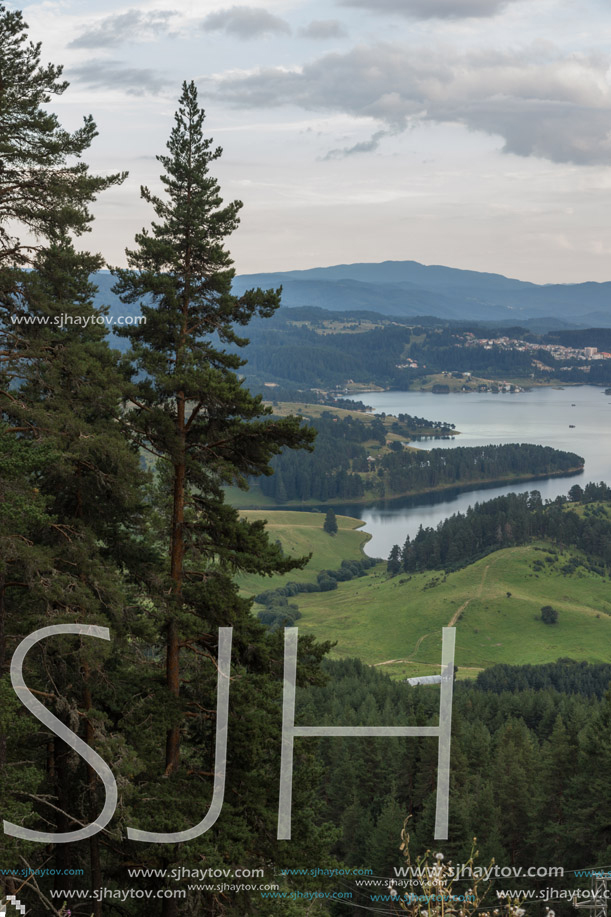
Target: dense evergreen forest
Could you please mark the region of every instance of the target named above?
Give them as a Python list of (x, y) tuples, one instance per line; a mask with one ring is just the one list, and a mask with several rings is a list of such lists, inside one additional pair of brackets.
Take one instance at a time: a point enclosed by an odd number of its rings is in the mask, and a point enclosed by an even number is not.
[[(456, 682), (453, 709), (449, 840), (436, 845), (455, 863), (467, 863), (473, 837), (477, 836), (478, 864), (488, 866), (492, 857), (499, 864), (522, 868), (563, 865), (565, 877), (544, 878), (496, 879), (496, 889), (539, 890), (551, 886), (559, 890), (588, 885), (588, 879), (578, 880), (569, 870), (610, 863), (611, 835), (607, 814), (611, 801), (608, 774), (611, 763), (611, 746), (607, 738), (611, 719), (611, 694), (607, 693), (610, 666), (591, 666), (566, 660), (543, 667), (542, 677), (536, 667), (497, 666), (480, 675), (475, 683)], [(325, 776), (319, 784), (324, 816), (342, 830), (335, 844), (336, 855), (348, 865), (371, 867), (373, 876), (388, 877), (403, 864), (398, 827), (409, 814), (413, 849), (427, 845), (434, 817), (437, 755), (436, 739), (323, 739), (319, 740)], [(324, 663), (330, 678), (325, 686), (302, 692), (298, 722), (305, 724), (379, 725), (424, 724), (437, 722), (439, 695), (435, 687), (409, 688), (354, 660)], [(353, 907), (335, 905), (334, 915), (363, 913), (363, 908), (385, 907), (371, 900), (371, 894), (385, 889), (360, 885), (353, 878), (344, 882), (354, 892)], [(525, 902), (527, 914), (544, 914), (544, 902)], [(567, 900), (547, 904), (560, 914), (573, 913)]]
[(573, 662), (569, 658), (554, 663), (518, 666), (500, 664), (493, 666), (478, 674), (475, 685), (488, 693), (516, 693), (529, 690), (552, 690), (565, 694), (578, 694), (584, 697), (595, 697), (601, 700), (609, 688), (611, 680), (611, 664), (592, 664), (584, 662)]
[[(340, 416), (328, 410), (309, 422), (316, 433), (314, 452), (285, 452), (273, 459), (274, 476), (260, 480), (259, 487), (264, 494), (275, 498), (278, 503), (294, 500), (315, 500), (319, 501), (357, 499), (363, 496), (368, 485), (368, 473), (372, 471), (376, 460), (369, 456), (371, 445), (385, 446), (388, 432), (410, 439), (424, 434), (449, 435), (455, 430), (453, 425), (401, 413), (387, 428), (379, 416), (365, 421), (352, 416)], [(394, 447), (401, 448), (399, 441), (395, 440)], [(363, 443), (370, 444), (368, 449)]]
[[(538, 538), (549, 539), (556, 548), (574, 547), (588, 555), (587, 566), (603, 576), (611, 565), (611, 518), (606, 505), (611, 502), (611, 489), (605, 484), (588, 484), (584, 489), (575, 484), (569, 493), (570, 503), (563, 496), (544, 504), (538, 491), (500, 496), (484, 503), (476, 503), (464, 513), (457, 513), (439, 523), (436, 528), (421, 528), (414, 538), (407, 537), (402, 548), (397, 545), (392, 549), (389, 562), (391, 572), (416, 572), (435, 569), (458, 569), (495, 550), (525, 543)], [(556, 564), (558, 574), (573, 572), (563, 566), (556, 550), (539, 562)], [(583, 503), (583, 512), (577, 512), (573, 506)]]
[[(292, 500), (339, 501), (358, 500), (366, 495), (372, 498), (385, 498), (429, 491), (448, 486), (509, 479), (519, 477), (524, 479), (577, 471), (583, 467), (583, 459), (575, 454), (537, 445), (511, 444), (424, 450), (406, 449), (397, 440), (389, 442), (389, 449), (376, 456), (361, 444), (365, 441), (386, 445), (387, 430), (379, 418), (369, 424), (354, 418), (339, 418), (329, 412), (311, 422), (317, 434), (313, 453), (286, 451), (272, 460), (274, 475), (261, 480), (259, 486), (264, 495), (273, 497), (280, 505)], [(392, 432), (409, 437), (433, 430), (442, 435), (449, 435), (453, 429), (419, 418), (401, 414), (390, 428)]]
[(273, 460), (274, 475), (260, 481), (260, 487), (264, 495), (274, 497), (279, 504), (292, 500), (305, 500), (313, 498), (318, 500), (359, 498), (365, 494), (363, 480), (358, 472), (368, 470), (367, 451), (362, 442), (373, 441), (383, 445), (386, 440), (386, 430), (380, 419), (376, 419), (369, 423), (350, 417), (339, 418), (330, 412), (325, 412), (321, 417), (312, 421), (311, 426), (318, 432), (313, 452), (293, 454), (285, 452)]
[(585, 460), (576, 454), (542, 446), (527, 444), (504, 444), (479, 447), (458, 447), (450, 449), (439, 449), (393, 452), (382, 456), (377, 474), (386, 482), (386, 494), (420, 492), (457, 483), (492, 480), (500, 480), (514, 476), (521, 477), (564, 473), (582, 468)]
[[(360, 333), (338, 333), (320, 334), (299, 322), (301, 310), (285, 310), (275, 317), (269, 328), (259, 323), (253, 326), (247, 354), (248, 362), (245, 370), (249, 382), (261, 379), (303, 388), (342, 386), (348, 378), (361, 382), (380, 380), (379, 384), (390, 386), (401, 380), (401, 372), (394, 367), (401, 362), (402, 354), (411, 337), (411, 330), (396, 323)], [(304, 310), (308, 315), (312, 310)]]

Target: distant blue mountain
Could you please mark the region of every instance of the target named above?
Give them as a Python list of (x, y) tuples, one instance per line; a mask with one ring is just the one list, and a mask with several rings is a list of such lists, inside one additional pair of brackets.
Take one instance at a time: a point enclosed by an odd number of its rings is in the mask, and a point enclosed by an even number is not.
[[(437, 265), (424, 265), (414, 261), (387, 261), (379, 263), (358, 263), (306, 270), (240, 275), (234, 280), (234, 291), (239, 294), (252, 287), (283, 287), (282, 304), (285, 308), (315, 306), (331, 311), (373, 311), (383, 315), (407, 318), (426, 315), (448, 320), (474, 320), (490, 322), (527, 322), (532, 320), (591, 327), (611, 327), (611, 283), (550, 284), (542, 285), (516, 280), (497, 274), (455, 269)], [(101, 272), (95, 277), (100, 289), (97, 300), (110, 306), (111, 311), (132, 312), (136, 307), (126, 307), (119, 303), (110, 291), (113, 281), (108, 272)]]
[(379, 263), (360, 263), (299, 271), (244, 275), (236, 278), (236, 291), (242, 291), (250, 286), (283, 286), (283, 305), (288, 306), (316, 305), (330, 310), (339, 311), (356, 308), (365, 308), (389, 315), (405, 316), (428, 314), (441, 318), (491, 321), (541, 319), (548, 318), (582, 325), (611, 327), (611, 283), (552, 284), (540, 285), (508, 278), (503, 275), (462, 270), (435, 265), (428, 266), (412, 261), (388, 261)]

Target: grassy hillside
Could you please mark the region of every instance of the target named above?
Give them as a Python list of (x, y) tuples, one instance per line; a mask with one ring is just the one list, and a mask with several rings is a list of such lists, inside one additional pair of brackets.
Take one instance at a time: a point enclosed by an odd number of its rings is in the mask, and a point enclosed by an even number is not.
[[(563, 575), (556, 570), (569, 556), (567, 551), (553, 569), (533, 570), (533, 563), (547, 556), (536, 545), (501, 550), (453, 574), (428, 573), (389, 579), (382, 564), (369, 576), (341, 584), (335, 592), (306, 594), (293, 597), (303, 615), (299, 622), (300, 631), (312, 633), (319, 639), (337, 641), (334, 656), (356, 656), (371, 664), (382, 665), (389, 674), (398, 677), (439, 672), (442, 626), (451, 624), (457, 628), (456, 661), (462, 677), (474, 676), (481, 669), (500, 662), (519, 664), (550, 662), (562, 657), (592, 661), (611, 661), (611, 594), (608, 580), (579, 568), (572, 575)], [(546, 625), (540, 619), (540, 607), (550, 604), (559, 611), (558, 624)]]
[[(611, 593), (608, 580), (579, 566), (573, 573), (563, 573), (561, 568), (579, 553), (566, 551), (554, 556), (544, 543), (501, 550), (455, 573), (431, 572), (389, 578), (382, 562), (366, 576), (340, 584), (333, 592), (301, 594), (290, 598), (303, 613), (298, 625), (302, 633), (312, 633), (317, 639), (335, 641), (334, 657), (355, 656), (397, 678), (438, 673), (441, 648), (441, 627), (449, 625), (457, 627), (456, 661), (459, 678), (474, 677), (480, 670), (496, 663), (521, 664), (551, 662), (563, 657), (594, 662), (611, 662)], [(313, 582), (321, 569), (338, 569), (344, 559), (361, 559), (368, 536), (360, 530), (361, 520), (338, 516), (339, 533), (333, 537), (323, 531), (324, 514), (292, 511), (244, 511), (250, 519), (267, 518), (271, 538), (278, 538), (289, 555), (314, 554), (306, 569), (270, 578), (246, 575), (239, 580), (242, 590), (251, 596), (289, 581)], [(559, 613), (558, 623), (546, 626), (539, 617), (543, 605), (552, 605)]]
[(363, 521), (350, 517), (337, 515), (338, 533), (332, 536), (322, 530), (326, 514), (295, 511), (267, 511), (246, 510), (241, 514), (250, 520), (269, 519), (267, 529), (272, 540), (279, 539), (286, 554), (294, 556), (301, 556), (312, 553), (312, 558), (304, 569), (294, 571), (286, 575), (269, 577), (246, 575), (239, 578), (240, 587), (246, 594), (253, 595), (265, 590), (277, 588), (287, 582), (315, 582), (317, 573), (324, 569), (339, 569), (343, 560), (360, 560), (363, 556), (363, 546), (371, 537), (360, 530)]

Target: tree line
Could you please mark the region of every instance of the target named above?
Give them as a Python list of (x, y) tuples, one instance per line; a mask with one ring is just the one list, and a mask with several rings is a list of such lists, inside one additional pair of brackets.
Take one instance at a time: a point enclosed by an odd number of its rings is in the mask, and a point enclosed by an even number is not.
[(343, 560), (339, 569), (324, 569), (318, 572), (316, 582), (307, 582), (303, 583), (289, 582), (283, 586), (273, 590), (266, 590), (254, 596), (255, 603), (265, 606), (265, 609), (257, 613), (259, 620), (273, 630), (294, 625), (302, 615), (297, 605), (288, 601), (289, 598), (302, 593), (325, 592), (332, 591), (338, 588), (338, 582), (346, 582), (358, 577), (362, 577), (366, 575), (367, 570), (379, 563), (378, 559), (365, 556), (359, 560)]
[[(572, 502), (563, 497), (544, 503), (538, 491), (504, 495), (469, 507), (465, 513), (457, 513), (439, 523), (436, 527), (421, 527), (413, 538), (408, 535), (402, 547), (395, 545), (389, 557), (388, 568), (391, 574), (439, 569), (454, 570), (467, 565), (491, 552), (543, 538), (560, 547), (572, 547), (582, 551), (588, 556), (587, 565), (595, 572), (604, 574), (611, 564), (611, 520), (603, 504), (595, 508), (594, 501), (611, 502), (611, 489), (605, 484), (588, 484), (585, 488), (575, 485), (569, 492)], [(585, 504), (585, 513), (578, 513), (571, 506), (576, 500)], [(571, 573), (571, 569), (562, 568), (558, 572)], [(569, 568), (581, 561), (575, 560), (569, 563)]]
[[(611, 383), (611, 361), (593, 361), (585, 374), (582, 361), (552, 359), (544, 349), (525, 352), (496, 346), (490, 348), (474, 345), (465, 347), (461, 338), (468, 331), (480, 337), (495, 338), (500, 334), (499, 327), (487, 326), (474, 322), (450, 322), (439, 319), (394, 320), (383, 327), (358, 333), (344, 332), (316, 332), (322, 323), (333, 319), (348, 320), (349, 315), (304, 308), (280, 311), (271, 324), (256, 323), (249, 350), (248, 379), (260, 385), (273, 380), (289, 390), (305, 386), (326, 387), (344, 385), (348, 379), (364, 383), (372, 383), (399, 390), (406, 390), (417, 380), (434, 373), (467, 371), (492, 379), (514, 378), (548, 380), (551, 372), (533, 366), (533, 359), (551, 367), (555, 376), (562, 369), (562, 378), (569, 382), (607, 384)], [(537, 334), (518, 326), (511, 328), (503, 327), (502, 334), (537, 344), (560, 343), (575, 347), (594, 346), (601, 350), (609, 350), (609, 329), (593, 329)], [(414, 369), (403, 365), (407, 356), (418, 364)], [(372, 313), (371, 317), (379, 322), (389, 322), (382, 316)], [(299, 323), (307, 321), (309, 328)]]
[[(285, 450), (272, 460), (273, 475), (259, 480), (259, 486), (264, 495), (273, 497), (279, 504), (294, 500), (339, 501), (361, 498), (365, 493), (366, 482), (360, 475), (371, 471), (372, 465), (367, 448), (362, 444), (374, 442), (381, 446), (385, 445), (388, 431), (380, 415), (366, 421), (347, 416), (341, 417), (330, 411), (324, 411), (321, 416), (310, 421), (311, 428), (316, 431), (315, 447), (312, 452)], [(409, 438), (427, 431), (448, 434), (453, 430), (453, 425), (401, 413), (390, 425), (390, 432)]]
[[(362, 498), (368, 489), (378, 498), (431, 491), (441, 487), (517, 477), (537, 477), (574, 471), (583, 466), (583, 458), (575, 454), (543, 446), (527, 444), (509, 444), (424, 450), (404, 448), (400, 441), (387, 441), (387, 430), (379, 416), (370, 422), (348, 417), (340, 418), (330, 412), (324, 412), (321, 417), (312, 420), (311, 425), (317, 434), (313, 452), (284, 451), (272, 461), (274, 475), (260, 480), (259, 486), (264, 495), (272, 497), (280, 504), (295, 500), (338, 501)], [(432, 431), (439, 435), (451, 435), (454, 426), (402, 414), (390, 424), (390, 431), (408, 438)], [(372, 456), (362, 443), (374, 440), (380, 445), (389, 445), (389, 450), (378, 457)]]

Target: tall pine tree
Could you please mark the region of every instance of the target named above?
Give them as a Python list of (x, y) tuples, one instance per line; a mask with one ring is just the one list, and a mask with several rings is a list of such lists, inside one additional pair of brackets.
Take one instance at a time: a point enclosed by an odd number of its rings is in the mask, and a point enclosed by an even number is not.
[[(97, 318), (89, 274), (103, 266), (100, 257), (76, 253), (70, 239), (87, 231), (91, 220), (90, 206), (98, 193), (123, 179), (124, 175), (93, 176), (82, 158), (98, 131), (90, 115), (76, 131), (66, 131), (48, 105), (68, 88), (59, 66), (41, 64), (41, 45), (30, 42), (23, 16), (0, 3), (0, 431), (0, 503), (0, 674), (6, 687), (8, 662), (19, 638), (46, 624), (71, 621), (113, 624), (123, 630), (124, 572), (128, 567), (140, 511), (138, 456), (121, 432), (122, 377), (100, 326), (61, 326), (60, 315), (92, 322)], [(16, 823), (65, 830), (88, 821), (98, 802), (98, 781), (71, 757), (63, 743), (38, 729), (21, 705), (8, 704), (0, 736), (0, 781)], [(100, 666), (87, 648), (55, 640), (28, 664), (51, 708), (95, 746), (105, 731), (104, 718), (94, 711), (96, 700), (89, 683)], [(63, 846), (53, 851), (58, 868), (73, 856), (84, 865), (86, 849)], [(100, 857), (97, 839), (92, 839), (87, 875), (99, 885)], [(25, 847), (4, 836), (3, 849), (16, 864)], [(33, 862), (43, 853), (39, 845), (29, 852)]]
[[(131, 341), (133, 366), (138, 375), (125, 414), (136, 444), (152, 457), (158, 483), (159, 541), (165, 545), (167, 564), (155, 599), (165, 640), (166, 694), (157, 705), (161, 725), (166, 724), (165, 758), (157, 764), (167, 779), (157, 784), (156, 799), (168, 799), (167, 811), (142, 815), (141, 825), (176, 831), (192, 825), (194, 800), (205, 811), (214, 764), (214, 699), (219, 626), (234, 626), (233, 666), (236, 674), (230, 707), (230, 766), (224, 811), (218, 826), (192, 847), (218, 858), (221, 844), (246, 857), (272, 857), (276, 785), (270, 775), (277, 771), (279, 744), (278, 698), (281, 686), (281, 643), (277, 636), (268, 636), (250, 613), (250, 603), (239, 596), (233, 577), (242, 570), (264, 574), (287, 571), (307, 561), (287, 558), (277, 546), (269, 542), (262, 522), (248, 522), (224, 501), (224, 487), (232, 483), (245, 487), (248, 477), (271, 473), (269, 460), (283, 448), (308, 447), (314, 434), (295, 418), (275, 418), (259, 397), (250, 393), (237, 373), (244, 363), (238, 352), (248, 341), (236, 332), (255, 316), (270, 317), (280, 304), (280, 291), (253, 289), (238, 297), (230, 292), (235, 270), (223, 240), (236, 228), (241, 202), (224, 203), (210, 168), (222, 153), (203, 135), (204, 115), (198, 104), (195, 84), (184, 84), (166, 154), (159, 157), (165, 194), (162, 198), (143, 188), (142, 196), (155, 210), (156, 220), (136, 237), (136, 247), (128, 252), (129, 270), (118, 270), (116, 290), (125, 303), (139, 303), (146, 322), (123, 330)], [(303, 844), (318, 849), (315, 828), (303, 825)], [(176, 901), (163, 902), (166, 917), (177, 913)], [(310, 647), (313, 663), (321, 652)], [(198, 765), (205, 748), (205, 766)], [(182, 862), (191, 853), (182, 848)]]
[[(53, 640), (44, 646), (44, 663), (35, 674), (54, 712), (92, 746), (123, 747), (124, 739), (109, 728), (112, 714), (120, 704), (115, 691), (96, 690), (110, 681), (104, 668), (112, 667), (117, 690), (118, 659), (129, 656), (130, 640), (138, 633), (126, 611), (133, 571), (140, 570), (144, 579), (155, 558), (146, 548), (144, 533), (143, 475), (137, 451), (123, 432), (121, 409), (126, 379), (119, 365), (119, 354), (109, 348), (92, 301), (95, 290), (88, 276), (101, 265), (99, 257), (76, 252), (67, 239), (38, 253), (33, 269), (21, 278), (21, 302), (35, 322), (18, 324), (10, 364), (15, 383), (1, 403), (7, 434), (25, 458), (38, 455), (38, 464), (24, 463), (20, 480), (29, 482), (31, 502), (19, 553), (9, 552), (3, 563), (2, 614), (10, 633), (10, 651), (18, 638), (46, 624), (77, 622), (110, 625), (113, 643), (110, 655), (87, 641), (75, 648), (73, 640)], [(22, 758), (47, 771), (44, 781), (31, 794), (34, 824), (52, 825), (62, 833), (91, 820), (101, 808), (100, 787), (94, 773), (59, 739), (46, 737), (23, 749)], [(84, 845), (56, 845), (55, 866), (61, 872), (77, 862), (83, 865), (91, 887), (99, 887), (103, 875), (99, 837), (90, 838), (88, 863)], [(8, 545), (15, 541), (16, 519), (9, 520), (5, 537)], [(58, 886), (68, 888), (75, 881), (62, 875)], [(12, 791), (17, 797), (22, 792), (17, 781)], [(13, 499), (21, 488), (11, 483)], [(95, 903), (94, 914), (101, 914), (101, 904)]]
[[(142, 197), (152, 205), (159, 221), (136, 236), (137, 248), (127, 253), (131, 270), (119, 270), (116, 289), (125, 303), (140, 303), (146, 323), (123, 330), (132, 343), (134, 365), (143, 377), (134, 390), (130, 420), (136, 441), (161, 463), (172, 495), (167, 530), (171, 598), (166, 621), (168, 689), (176, 698), (179, 694), (179, 643), (189, 636), (201, 641), (201, 621), (183, 593), (185, 585), (206, 582), (210, 563), (221, 578), (239, 570), (263, 573), (292, 569), (294, 564), (268, 542), (261, 523), (249, 524), (224, 503), (223, 485), (237, 483), (245, 487), (246, 477), (270, 472), (269, 459), (284, 447), (304, 447), (312, 440), (311, 432), (301, 427), (297, 418), (270, 418), (271, 410), (247, 390), (236, 372), (245, 361), (222, 345), (244, 346), (248, 341), (238, 336), (233, 326), (245, 326), (253, 316), (270, 317), (280, 303), (280, 291), (250, 290), (239, 298), (230, 293), (234, 272), (230, 256), (222, 244), (238, 225), (239, 201), (223, 206), (218, 184), (208, 168), (223, 152), (203, 136), (204, 113), (198, 106), (196, 86), (185, 82), (166, 155), (157, 157), (164, 169), (161, 179), (167, 194), (163, 199), (142, 188)], [(168, 730), (165, 767), (167, 775), (179, 767), (179, 724)], [(216, 623), (229, 623), (221, 610)], [(215, 645), (215, 638), (204, 638), (208, 648)]]
[(91, 218), (88, 206), (97, 193), (123, 179), (124, 175), (98, 176), (90, 174), (86, 163), (79, 161), (97, 134), (96, 126), (91, 116), (85, 117), (83, 127), (73, 132), (66, 131), (46, 105), (66, 90), (68, 83), (62, 79), (62, 66), (41, 65), (41, 44), (29, 42), (26, 25), (20, 12), (8, 10), (4, 3), (0, 5), (0, 265), (18, 265), (31, 262), (40, 248), (41, 240), (57, 240), (68, 232), (80, 234), (88, 229)]

